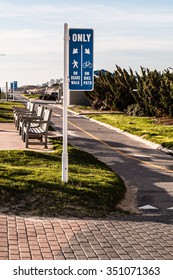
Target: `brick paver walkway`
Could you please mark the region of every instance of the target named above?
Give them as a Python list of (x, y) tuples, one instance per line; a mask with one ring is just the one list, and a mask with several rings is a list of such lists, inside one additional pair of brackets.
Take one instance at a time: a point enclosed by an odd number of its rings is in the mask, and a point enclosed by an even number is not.
[(132, 260), (142, 259), (146, 260), (151, 259), (165, 259), (173, 260), (173, 226), (170, 219), (170, 223), (166, 223), (156, 218), (154, 222), (150, 220), (154, 217), (140, 216), (118, 216), (113, 219), (105, 220), (81, 220), (71, 219), (67, 220), (63, 219), (35, 219), (4, 215), (0, 215), (0, 260), (21, 260), (53, 260), (90, 259), (105, 260), (114, 259)]

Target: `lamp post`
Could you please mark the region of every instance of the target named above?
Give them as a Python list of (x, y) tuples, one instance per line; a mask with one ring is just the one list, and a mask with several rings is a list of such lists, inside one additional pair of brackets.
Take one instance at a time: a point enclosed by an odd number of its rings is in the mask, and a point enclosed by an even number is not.
[[(2, 53), (0, 53), (0, 56), (6, 56), (6, 54)], [(1, 87), (0, 89), (0, 95), (1, 93)]]
[(6, 82), (6, 101), (8, 101), (8, 82)]

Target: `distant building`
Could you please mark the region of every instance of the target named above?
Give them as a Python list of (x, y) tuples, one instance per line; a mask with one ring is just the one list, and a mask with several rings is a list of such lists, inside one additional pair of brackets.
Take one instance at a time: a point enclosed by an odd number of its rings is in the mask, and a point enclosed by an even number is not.
[(91, 105), (84, 92), (82, 91), (70, 91), (69, 94), (69, 105), (80, 105), (87, 106)]
[(100, 72), (103, 74), (106, 74), (108, 71), (104, 69), (100, 69), (102, 70), (95, 70), (94, 72), (94, 76), (98, 77)]
[(42, 87), (47, 87), (49, 84), (49, 82), (45, 83), (44, 84), (43, 82)]
[(55, 84), (56, 84), (56, 80), (55, 79), (51, 79), (49, 82), (49, 86), (51, 86)]

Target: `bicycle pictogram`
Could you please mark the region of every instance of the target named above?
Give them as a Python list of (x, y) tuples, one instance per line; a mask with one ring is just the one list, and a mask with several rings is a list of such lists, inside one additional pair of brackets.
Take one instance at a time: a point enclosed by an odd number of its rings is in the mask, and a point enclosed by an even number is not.
[(92, 68), (93, 66), (93, 64), (89, 61), (87, 61), (83, 63), (83, 68)]

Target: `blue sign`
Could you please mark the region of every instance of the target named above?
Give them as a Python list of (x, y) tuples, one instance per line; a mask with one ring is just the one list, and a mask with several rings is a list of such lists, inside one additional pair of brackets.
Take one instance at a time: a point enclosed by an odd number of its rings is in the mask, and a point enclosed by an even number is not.
[(14, 90), (17, 90), (18, 86), (18, 82), (16, 81), (13, 82), (14, 86)]
[(93, 90), (94, 85), (93, 70), (93, 29), (69, 29), (69, 35), (70, 39), (69, 44), (69, 88), (70, 90), (81, 91), (89, 91)]
[(10, 84), (10, 89), (13, 90), (17, 90), (18, 86), (18, 82), (16, 81), (12, 82)]

